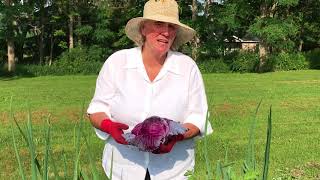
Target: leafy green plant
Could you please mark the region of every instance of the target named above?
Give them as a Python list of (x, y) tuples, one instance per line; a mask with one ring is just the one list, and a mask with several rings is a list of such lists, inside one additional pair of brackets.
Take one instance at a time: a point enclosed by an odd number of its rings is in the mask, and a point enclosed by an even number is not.
[[(103, 52), (104, 51), (100, 48), (96, 47), (92, 49), (87, 49), (89, 48), (79, 46), (79, 47), (74, 48), (71, 50), (62, 54), (59, 59), (54, 62), (52, 67), (56, 70), (53, 72), (57, 75), (74, 74), (97, 74), (99, 71), (102, 65), (102, 61), (104, 61)], [(92, 53), (90, 52), (93, 51)]]
[(240, 52), (239, 54), (235, 56), (230, 65), (231, 70), (234, 72), (255, 72), (257, 66), (259, 62), (259, 58), (257, 53), (245, 52)]
[[(242, 171), (243, 173), (240, 175), (235, 173), (232, 168), (233, 162), (229, 162), (228, 157), (228, 151), (226, 151), (225, 156), (223, 161), (219, 160), (216, 164), (215, 177), (216, 180), (232, 180), (236, 179), (253, 180), (261, 179), (263, 180), (267, 180), (268, 175), (269, 163), (271, 140), (272, 115), (271, 105), (268, 116), (267, 138), (265, 148), (263, 166), (263, 170), (260, 174), (256, 167), (255, 150), (254, 142), (255, 138), (256, 118), (261, 104), (261, 100), (257, 106), (257, 107), (254, 115), (250, 125), (249, 139), (245, 161), (243, 162)], [(211, 169), (211, 165), (208, 160), (207, 142), (207, 138), (205, 135), (204, 140), (204, 151), (206, 163), (207, 172), (206, 179), (213, 179)], [(210, 117), (210, 113), (207, 114), (206, 126), (207, 128), (207, 123)], [(192, 179), (193, 177), (189, 178)]]
[(255, 149), (255, 142), (254, 144), (255, 137), (256, 119), (257, 114), (260, 106), (261, 104), (261, 100), (257, 107), (253, 118), (251, 122), (251, 125), (249, 135), (249, 139), (246, 156), (245, 160), (243, 164), (243, 168), (244, 178), (247, 179), (257, 179), (259, 173), (257, 172), (256, 168)]
[(312, 69), (320, 69), (320, 48), (317, 48), (313, 50), (306, 53), (305, 56), (307, 60), (309, 63), (309, 68)]
[[(45, 180), (49, 179), (50, 163), (52, 167), (55, 179), (59, 179), (60, 177), (55, 161), (53, 157), (51, 142), (51, 132), (50, 115), (47, 117), (46, 122), (43, 128), (45, 133), (44, 136), (45, 149), (43, 161), (41, 161), (37, 153), (36, 146), (34, 142), (35, 137), (33, 133), (31, 113), (29, 110), (26, 127), (25, 131), (20, 126), (15, 118), (11, 106), (10, 109), (10, 116), (20, 134), (26, 143), (28, 147), (29, 153), (31, 157), (31, 179), (35, 180), (37, 179), (41, 179)], [(93, 180), (101, 179), (93, 161), (92, 157), (89, 144), (87, 138), (82, 131), (83, 121), (83, 113), (80, 117), (80, 122), (75, 126), (74, 147), (75, 150), (73, 158), (74, 167), (72, 176), (74, 180), (81, 179), (95, 179)], [(14, 150), (17, 160), (19, 168), (19, 172), (22, 180), (27, 178), (28, 174), (24, 170), (22, 164), (21, 157), (17, 144), (16, 136), (13, 127), (12, 129), (12, 137)], [(82, 145), (81, 140), (84, 140), (87, 150), (87, 154), (89, 161), (91, 169), (91, 175), (88, 175), (81, 167), (80, 159), (82, 151)], [(65, 180), (69, 177), (67, 173), (67, 161), (65, 153), (63, 152), (62, 159), (63, 159), (64, 169), (63, 173)], [(12, 105), (12, 98), (11, 103)]]
[(270, 153), (271, 141), (272, 125), (272, 108), (270, 105), (270, 108), (268, 118), (267, 136), (267, 138), (265, 148), (264, 164), (263, 169), (263, 174), (262, 178), (263, 180), (267, 180), (269, 167), (269, 161)]
[(202, 73), (224, 73), (229, 72), (229, 66), (221, 59), (208, 59), (210, 60), (196, 61), (199, 68)]
[(282, 53), (271, 55), (272, 56), (268, 57), (267, 62), (268, 69), (275, 71), (279, 71), (298, 70), (305, 69), (308, 67), (308, 63), (305, 57), (300, 53), (294, 53), (280, 52)]
[(205, 131), (204, 135), (205, 133), (204, 140), (204, 150), (206, 162), (207, 175), (207, 179), (212, 179), (213, 177), (211, 170), (212, 169), (211, 165), (208, 160), (209, 159), (208, 156), (208, 150), (207, 135), (206, 137), (207, 132), (208, 122), (210, 117), (210, 113), (208, 110), (207, 114), (207, 118), (205, 124)]

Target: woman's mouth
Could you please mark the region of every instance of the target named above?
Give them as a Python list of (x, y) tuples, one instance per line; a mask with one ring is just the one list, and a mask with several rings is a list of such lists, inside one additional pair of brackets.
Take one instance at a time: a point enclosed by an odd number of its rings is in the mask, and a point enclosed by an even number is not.
[(161, 43), (167, 44), (168, 42), (168, 40), (162, 39), (158, 39), (157, 41)]

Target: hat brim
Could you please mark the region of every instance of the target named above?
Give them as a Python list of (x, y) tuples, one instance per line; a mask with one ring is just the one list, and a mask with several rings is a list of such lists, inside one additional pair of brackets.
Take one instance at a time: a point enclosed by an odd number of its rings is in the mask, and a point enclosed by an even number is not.
[(139, 46), (143, 45), (143, 38), (141, 34), (140, 29), (141, 22), (145, 21), (146, 20), (151, 20), (165, 22), (174, 24), (179, 26), (178, 27), (176, 37), (172, 45), (172, 48), (175, 49), (188, 42), (195, 36), (195, 30), (188, 26), (179, 22), (178, 20), (168, 18), (167, 16), (162, 16), (156, 15), (158, 16), (144, 18), (146, 17), (137, 17), (132, 19), (128, 21), (126, 25), (125, 30), (127, 37), (139, 45)]

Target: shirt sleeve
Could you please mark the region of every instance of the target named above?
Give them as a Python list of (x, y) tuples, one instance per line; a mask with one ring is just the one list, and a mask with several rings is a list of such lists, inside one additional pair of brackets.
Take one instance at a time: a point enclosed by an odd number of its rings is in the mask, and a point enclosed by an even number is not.
[[(94, 96), (90, 103), (88, 108), (87, 111), (88, 114), (91, 114), (99, 112), (104, 112), (110, 118), (111, 118), (110, 107), (109, 103), (114, 96), (116, 91), (114, 86), (113, 79), (113, 74), (111, 66), (108, 59), (104, 64), (97, 78), (95, 91)], [(99, 138), (105, 140), (110, 136), (106, 133), (98, 129), (94, 128), (96, 133)]]
[(190, 123), (198, 127), (200, 131), (200, 136), (204, 136), (205, 131), (207, 136), (213, 132), (213, 131), (210, 123), (208, 118), (207, 126), (207, 130), (204, 128), (206, 127), (207, 115), (208, 108), (205, 90), (203, 80), (200, 72), (196, 65), (191, 69), (189, 81), (188, 98), (188, 103), (187, 116), (185, 122), (186, 123)]

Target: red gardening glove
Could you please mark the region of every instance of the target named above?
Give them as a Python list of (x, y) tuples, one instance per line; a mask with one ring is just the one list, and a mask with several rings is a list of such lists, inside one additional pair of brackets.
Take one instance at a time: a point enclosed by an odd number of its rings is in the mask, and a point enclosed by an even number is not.
[(123, 134), (123, 130), (125, 130), (129, 128), (129, 126), (125, 124), (111, 121), (110, 119), (104, 119), (101, 123), (100, 129), (105, 132), (111, 135), (115, 141), (121, 144), (125, 144), (126, 145), (128, 144), (125, 139), (122, 135)]
[(168, 138), (168, 139), (164, 144), (160, 144), (159, 148), (155, 149), (157, 150), (152, 151), (152, 153), (157, 154), (161, 154), (168, 153), (172, 150), (173, 146), (177, 143), (175, 142), (182, 141), (184, 138), (184, 136), (180, 134), (179, 135), (175, 135)]

